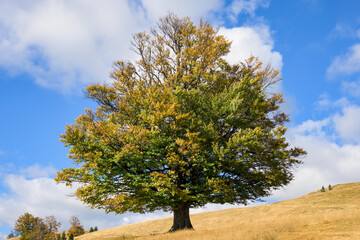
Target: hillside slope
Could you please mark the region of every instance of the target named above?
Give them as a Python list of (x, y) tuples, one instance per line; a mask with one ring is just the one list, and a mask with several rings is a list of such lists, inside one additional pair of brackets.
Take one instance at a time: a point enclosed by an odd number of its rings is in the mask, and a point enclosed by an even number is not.
[(190, 215), (195, 231), (190, 230), (173, 233), (166, 233), (172, 223), (170, 218), (149, 221), (140, 223), (121, 226), (114, 228), (102, 230), (92, 233), (86, 234), (75, 239), (78, 240), (91, 240), (106, 239), (110, 240), (123, 239), (172, 239), (170, 240), (183, 239), (227, 239), (303, 239), (360, 239), (360, 182), (333, 186), (333, 190), (324, 192), (317, 191), (298, 198), (255, 207), (238, 208)]

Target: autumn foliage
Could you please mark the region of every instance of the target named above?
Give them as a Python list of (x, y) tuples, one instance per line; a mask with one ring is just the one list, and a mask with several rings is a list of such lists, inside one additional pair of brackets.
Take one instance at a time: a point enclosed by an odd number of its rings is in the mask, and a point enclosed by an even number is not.
[(73, 226), (68, 230), (67, 235), (70, 236), (72, 234), (74, 237), (82, 235), (86, 232), (85, 231), (83, 227), (84, 226), (75, 225)]
[(128, 211), (143, 213), (161, 210), (174, 212), (174, 221), (171, 231), (192, 227), (189, 216), (189, 209), (203, 206), (208, 203), (244, 203), (269, 195), (272, 190), (288, 184), (292, 179), (292, 168), (301, 161), (297, 158), (306, 153), (300, 148), (291, 148), (284, 137), (288, 117), (279, 107), (283, 101), (282, 94), (269, 92), (269, 87), (279, 81), (277, 70), (262, 65), (254, 56), (243, 63), (231, 65), (223, 58), (230, 50), (231, 42), (219, 34), (207, 23), (201, 22), (197, 27), (187, 18), (179, 18), (171, 14), (160, 20), (157, 29), (136, 34), (131, 45), (140, 58), (134, 63), (127, 61), (117, 61), (111, 74), (112, 82), (108, 84), (94, 84), (87, 87), (86, 94), (100, 106), (95, 110), (86, 109), (84, 114), (77, 118), (75, 123), (67, 126), (60, 139), (69, 149), (69, 158), (73, 159), (75, 166), (59, 171), (56, 180), (70, 185), (75, 182), (82, 184), (76, 191), (76, 197), (96, 208), (102, 208), (107, 212), (124, 213)]
[(34, 217), (31, 213), (25, 213), (18, 218), (15, 224), (14, 230), (11, 236), (14, 237), (19, 236), (21, 240), (56, 240), (56, 233), (61, 224), (58, 222), (54, 216), (49, 216), (44, 219), (38, 217)]
[(76, 237), (84, 234), (85, 232), (84, 228), (81, 224), (79, 217), (75, 215), (73, 215), (70, 219), (69, 224), (70, 222), (71, 226), (67, 233), (68, 237), (70, 238), (71, 235), (73, 235), (73, 237)]

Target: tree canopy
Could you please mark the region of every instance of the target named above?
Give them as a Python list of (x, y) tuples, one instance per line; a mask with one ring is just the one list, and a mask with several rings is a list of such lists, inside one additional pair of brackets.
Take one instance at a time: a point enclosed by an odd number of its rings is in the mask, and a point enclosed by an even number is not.
[(208, 23), (201, 22), (197, 27), (189, 18), (181, 18), (170, 14), (160, 20), (156, 29), (136, 34), (132, 42), (133, 49), (139, 57), (137, 61), (117, 61), (111, 74), (112, 82), (105, 84), (93, 84), (87, 87), (85, 94), (99, 105), (96, 110), (86, 109), (84, 114), (78, 117), (75, 123), (67, 126), (61, 140), (69, 150), (69, 158), (73, 159), (74, 166), (58, 172), (56, 181), (71, 184), (78, 181), (81, 185), (76, 191), (76, 197), (93, 207), (116, 213), (134, 212), (143, 213), (161, 210), (174, 212), (174, 223), (170, 231), (192, 227), (189, 216), (189, 208), (200, 207), (208, 203), (220, 203), (243, 204), (269, 195), (272, 190), (288, 184), (293, 179), (292, 168), (301, 162), (298, 158), (306, 152), (300, 148), (290, 147), (284, 136), (286, 129), (283, 125), (290, 119), (279, 107), (283, 100), (282, 95), (268, 91), (269, 86), (279, 81), (278, 72), (269, 66), (264, 66), (254, 57), (233, 66), (223, 58), (229, 52), (231, 42), (220, 34)]
[(12, 237), (20, 236), (20, 240), (56, 240), (56, 233), (61, 224), (61, 223), (57, 222), (56, 218), (53, 216), (48, 216), (44, 219), (38, 217), (34, 217), (31, 213), (25, 213), (18, 218), (15, 224), (14, 230), (11, 234), (11, 238)]

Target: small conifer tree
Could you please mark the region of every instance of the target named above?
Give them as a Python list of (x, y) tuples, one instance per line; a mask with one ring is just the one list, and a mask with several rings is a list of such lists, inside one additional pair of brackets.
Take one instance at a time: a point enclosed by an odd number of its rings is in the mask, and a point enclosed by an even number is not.
[(71, 233), (69, 237), (69, 240), (74, 240), (74, 235)]
[(332, 187), (329, 183), (328, 190), (331, 191), (332, 189)]
[(325, 192), (325, 190), (324, 186), (322, 186), (321, 191), (321, 192)]
[(11, 232), (7, 237), (7, 239), (14, 238), (15, 236), (13, 232)]
[(89, 231), (90, 233), (94, 231), (95, 230), (91, 227)]
[(98, 227), (96, 226), (95, 225), (94, 231), (98, 231)]
[(63, 231), (61, 236), (61, 240), (67, 240), (65, 231)]

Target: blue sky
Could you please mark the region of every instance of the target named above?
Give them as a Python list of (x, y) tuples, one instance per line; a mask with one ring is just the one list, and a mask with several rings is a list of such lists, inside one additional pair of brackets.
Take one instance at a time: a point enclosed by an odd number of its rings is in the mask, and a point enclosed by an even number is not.
[[(78, 215), (86, 228), (96, 225), (103, 228), (160, 217), (169, 216), (161, 212), (144, 215), (128, 214), (116, 216), (112, 214), (105, 215), (102, 211), (88, 209), (75, 199), (70, 197), (72, 190), (52, 182), (57, 170), (72, 165), (67, 158), (67, 151), (58, 140), (67, 123), (71, 123), (87, 108), (96, 108), (95, 104), (84, 97), (83, 91), (88, 84), (107, 81), (114, 60), (135, 59), (129, 48), (132, 34), (149, 29), (159, 18), (171, 11), (181, 16), (190, 16), (196, 23), (202, 17), (218, 28), (220, 32), (233, 41), (231, 52), (227, 57), (228, 61), (234, 63), (244, 60), (252, 54), (259, 57), (264, 63), (270, 63), (281, 71), (283, 81), (275, 88), (284, 94), (286, 102), (282, 108), (291, 115), (287, 137), (292, 144), (306, 149), (309, 154), (303, 159), (304, 164), (295, 169), (295, 179), (288, 187), (274, 192), (271, 201), (296, 197), (318, 189), (324, 185), (359, 181), (360, 163), (360, 26), (360, 1), (282, 0), (200, 0), (196, 1), (142, 0), (131, 1), (119, 0), (93, 1), (75, 0), (71, 1), (59, 0), (0, 0), (0, 105), (2, 114), (0, 124), (0, 240), (7, 235), (19, 215), (28, 212), (40, 217), (53, 215), (63, 223), (63, 230), (69, 226), (68, 221), (73, 214)], [(231, 207), (210, 205), (195, 212)]]

